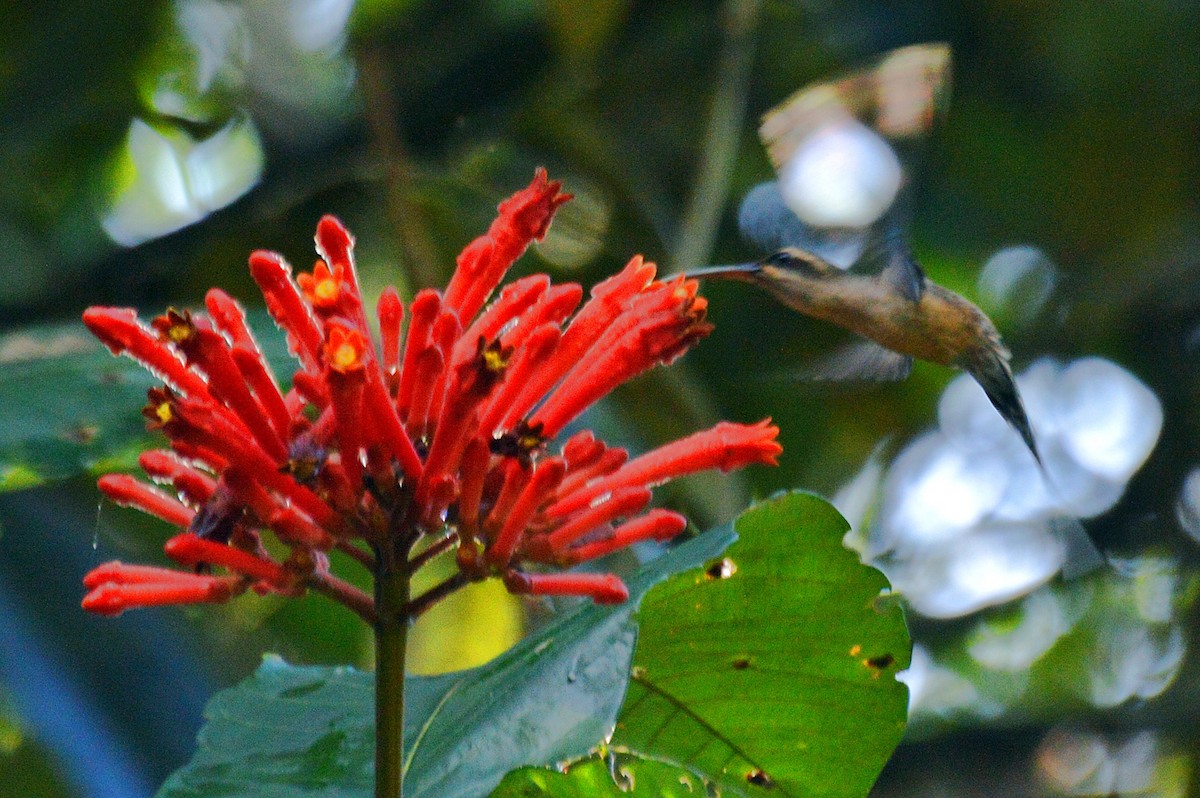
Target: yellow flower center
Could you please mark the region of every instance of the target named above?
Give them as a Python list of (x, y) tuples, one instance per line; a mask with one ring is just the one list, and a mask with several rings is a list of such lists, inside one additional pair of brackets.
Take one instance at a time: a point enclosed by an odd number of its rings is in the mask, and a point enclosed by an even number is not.
[(174, 343), (179, 344), (188, 340), (192, 334), (192, 329), (190, 325), (184, 324), (172, 324), (167, 331), (167, 337)]
[(485, 348), (482, 354), (485, 369), (490, 372), (495, 373), (501, 373), (507, 366), (507, 358), (499, 347), (493, 348)]
[(169, 402), (161, 402), (155, 409), (155, 413), (157, 417), (162, 424), (167, 424), (173, 419), (173, 411)]
[(318, 281), (314, 286), (312, 292), (315, 301), (322, 304), (331, 304), (337, 300), (339, 291), (339, 286), (336, 280), (331, 278)]
[(350, 342), (346, 342), (336, 347), (333, 353), (332, 362), (333, 368), (339, 371), (346, 371), (354, 368), (359, 365), (360, 354), (356, 347)]

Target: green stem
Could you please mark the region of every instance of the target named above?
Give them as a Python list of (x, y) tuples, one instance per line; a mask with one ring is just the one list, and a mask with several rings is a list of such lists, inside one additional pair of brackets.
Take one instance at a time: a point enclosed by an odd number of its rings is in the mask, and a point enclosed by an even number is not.
[(376, 650), (376, 798), (401, 798), (403, 794), (403, 754), (404, 682), (408, 621), (406, 610), (410, 597), (410, 571), (407, 561), (407, 553), (390, 540), (378, 552), (375, 584), (376, 602), (375, 634)]
[(740, 133), (745, 113), (748, 84), (752, 73), (755, 34), (763, 0), (726, 0), (723, 10), (724, 41), (717, 74), (717, 83), (705, 131), (700, 161), (687, 208), (674, 246), (668, 259), (670, 273), (693, 268), (707, 261), (714, 243), (721, 213), (724, 206), (740, 140)]
[(357, 63), (360, 71), (359, 86), (364, 98), (365, 116), (372, 145), (383, 165), (386, 184), (387, 209), (401, 245), (404, 266), (411, 286), (417, 288), (439, 284), (444, 278), (435, 244), (422, 220), (421, 210), (411, 199), (415, 192), (415, 170), (398, 127), (400, 111), (386, 65), (389, 56), (379, 44), (369, 44), (359, 51)]

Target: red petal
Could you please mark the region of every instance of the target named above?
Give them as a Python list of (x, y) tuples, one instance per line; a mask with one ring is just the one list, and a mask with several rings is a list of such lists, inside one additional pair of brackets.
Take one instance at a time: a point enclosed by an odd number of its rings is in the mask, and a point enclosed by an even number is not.
[(276, 562), (260, 558), (248, 552), (214, 541), (204, 539), (188, 532), (169, 539), (164, 545), (164, 552), (181, 565), (192, 566), (202, 563), (221, 566), (236, 573), (271, 583), (275, 586), (286, 587), (289, 581), (287, 571)]
[(754, 425), (721, 422), (711, 428), (653, 450), (627, 463), (616, 471), (564, 496), (546, 511), (551, 516), (562, 517), (585, 507), (596, 497), (631, 486), (654, 486), (679, 476), (713, 468), (726, 472), (755, 463), (773, 465), (783, 448), (775, 441), (779, 430), (770, 424), (769, 418)]
[(597, 604), (619, 604), (627, 600), (629, 596), (628, 589), (620, 579), (612, 574), (573, 573), (551, 574), (527, 574), (513, 571), (505, 575), (504, 582), (510, 592), (518, 594), (543, 595), (565, 595), (588, 596)]
[(494, 566), (504, 566), (510, 561), (530, 521), (540, 506), (560, 482), (565, 472), (565, 462), (560, 458), (551, 458), (538, 463), (532, 476), (509, 511), (501, 529), (487, 552), (487, 559)]
[(196, 512), (185, 506), (174, 498), (151, 486), (141, 482), (131, 476), (123, 474), (107, 474), (98, 479), (98, 486), (103, 493), (119, 505), (136, 507), (173, 525), (181, 527), (188, 527)]

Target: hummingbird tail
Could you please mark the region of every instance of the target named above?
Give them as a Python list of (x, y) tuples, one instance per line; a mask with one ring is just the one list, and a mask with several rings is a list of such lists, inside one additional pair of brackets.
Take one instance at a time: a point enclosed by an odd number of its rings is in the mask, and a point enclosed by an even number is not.
[(998, 351), (983, 351), (965, 368), (981, 386), (994, 407), (1010, 426), (1016, 430), (1040, 467), (1044, 471), (1045, 467), (1039, 452), (1025, 408), (1018, 392), (1013, 374), (1006, 358)]

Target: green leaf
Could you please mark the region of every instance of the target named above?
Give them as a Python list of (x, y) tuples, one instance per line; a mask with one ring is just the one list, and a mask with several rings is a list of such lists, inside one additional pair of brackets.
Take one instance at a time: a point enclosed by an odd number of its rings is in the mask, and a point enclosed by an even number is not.
[(145, 400), (146, 389), (154, 384), (153, 378), (130, 361), (116, 359), (79, 324), (10, 333), (0, 337), (0, 405), (3, 409), (3, 422), (0, 426), (0, 490), (18, 489), (104, 467), (110, 462), (128, 466), (136, 461), (138, 444), (147, 438), (139, 411)]
[[(0, 491), (20, 489), (84, 473), (133, 469), (139, 453), (154, 439), (146, 431), (141, 411), (147, 389), (158, 382), (136, 363), (125, 357), (115, 357), (80, 324), (63, 324), (16, 331), (0, 336), (0, 441)], [(285, 339), (264, 311), (252, 311), (248, 318), (278, 376), (290, 376), (296, 365), (286, 353)]]
[(490, 798), (634, 798), (697, 798), (706, 794), (706, 782), (677, 766), (611, 751), (607, 756), (594, 756), (572, 765), (565, 773), (539, 768), (524, 768), (509, 774)]
[(880, 596), (890, 588), (885, 578), (841, 545), (847, 524), (829, 504), (812, 495), (793, 493), (766, 502), (745, 513), (736, 524), (740, 541), (704, 571), (680, 574), (647, 594), (638, 612), (639, 638), (633, 675), (612, 746), (681, 765), (716, 785), (722, 794), (796, 796), (865, 796), (900, 739), (905, 725), (907, 690), (893, 675), (908, 665), (911, 647), (899, 605)]
[[(610, 608), (583, 603), (484, 667), (433, 677), (409, 677), (406, 690), (406, 796), (485, 796), (508, 771), (531, 763), (548, 765), (586, 755), (611, 731), (627, 680), (635, 633), (631, 615), (639, 597), (662, 578), (718, 556), (734, 537), (727, 527), (701, 535), (644, 566), (629, 582), (631, 602)], [(292, 667), (270, 657), (253, 677), (211, 699), (194, 760), (172, 776), (159, 793), (160, 798), (203, 796), (294, 796), (364, 797), (371, 794), (373, 782), (373, 675), (346, 668)]]

